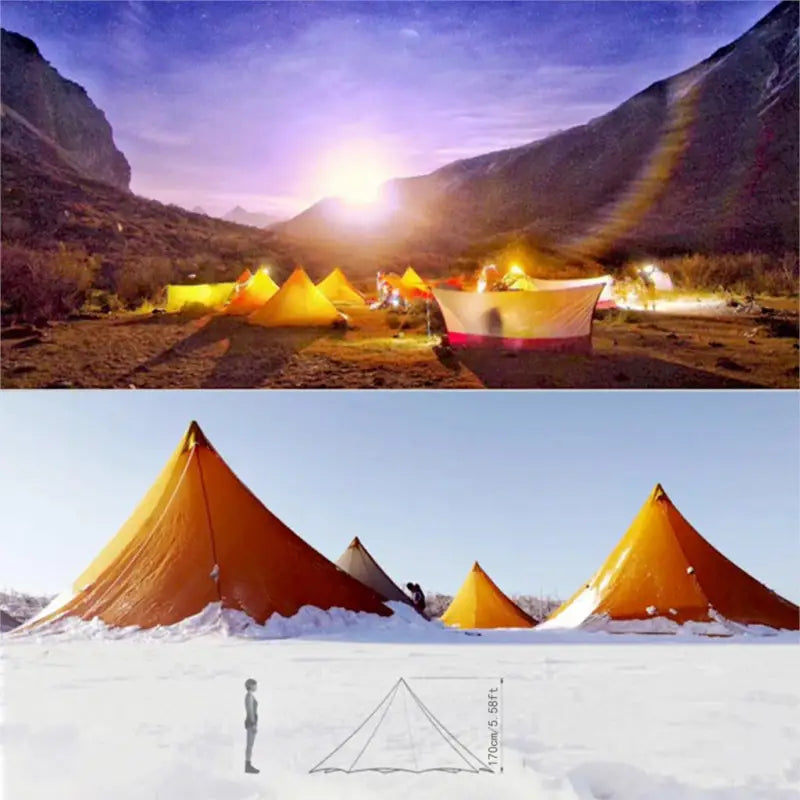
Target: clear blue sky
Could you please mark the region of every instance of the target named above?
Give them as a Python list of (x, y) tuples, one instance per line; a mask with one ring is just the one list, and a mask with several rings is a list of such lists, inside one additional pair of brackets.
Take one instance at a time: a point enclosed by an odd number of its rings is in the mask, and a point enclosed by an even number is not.
[[(289, 216), (337, 189), (326, 173), (329, 162), (363, 159), (367, 142), (383, 178), (424, 173), (457, 159), (530, 142), (601, 115), (652, 83), (688, 68), (745, 32), (776, 4), (774, 0), (709, 2), (373, 2), (2, 2), (3, 26), (33, 38), (43, 54), (62, 74), (84, 86), (112, 124), (117, 142), (132, 164), (134, 192), (219, 214), (235, 206)], [(343, 163), (338, 168), (350, 171), (357, 163)]]
[(660, 480), (689, 521), (719, 549), (772, 588), (797, 602), (800, 567), (800, 414), (795, 393), (570, 392), (478, 393), (403, 392), (78, 392), (1, 392), (3, 454), (0, 475), (0, 506), (3, 510), (0, 587), (56, 593), (66, 586), (119, 528), (153, 481), (192, 418), (197, 419), (228, 464), (272, 511), (323, 553), (334, 560), (356, 534), (397, 581), (418, 580), (426, 589), (454, 592), (476, 558), (507, 592), (571, 592), (589, 578), (624, 532), (655, 483)]

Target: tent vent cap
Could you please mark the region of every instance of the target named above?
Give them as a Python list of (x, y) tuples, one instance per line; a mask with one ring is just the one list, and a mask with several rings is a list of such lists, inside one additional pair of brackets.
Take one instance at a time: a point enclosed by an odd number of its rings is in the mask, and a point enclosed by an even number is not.
[(210, 577), (215, 581), (217, 581), (219, 577), (219, 572), (220, 572), (218, 564), (215, 564), (210, 574)]
[(690, 565), (687, 569), (687, 574), (694, 574), (695, 572), (694, 568), (691, 566)]

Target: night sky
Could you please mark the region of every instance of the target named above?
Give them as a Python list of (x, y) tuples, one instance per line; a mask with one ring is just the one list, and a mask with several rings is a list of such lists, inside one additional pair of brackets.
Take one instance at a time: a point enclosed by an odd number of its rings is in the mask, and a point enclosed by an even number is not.
[(236, 205), (284, 216), (293, 215), (320, 198), (394, 177), (425, 173), (456, 159), (526, 143), (599, 116), (654, 81), (690, 66), (743, 33), (777, 3), (730, 2), (318, 3), (210, 2), (152, 3), (94, 2), (48, 3), (2, 2), (2, 26), (34, 38), (45, 58), (65, 76), (83, 85), (111, 122), (117, 143), (132, 165), (132, 190), (145, 196), (221, 214)]

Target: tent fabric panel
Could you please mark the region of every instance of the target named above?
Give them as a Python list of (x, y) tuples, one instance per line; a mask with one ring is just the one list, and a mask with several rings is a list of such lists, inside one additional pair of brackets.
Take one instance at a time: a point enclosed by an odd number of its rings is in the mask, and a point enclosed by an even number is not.
[(526, 338), (510, 338), (493, 336), (458, 333), (448, 333), (448, 341), (453, 347), (464, 348), (488, 348), (495, 347), (504, 349), (578, 353), (586, 354), (591, 352), (592, 347), (591, 335), (579, 337), (534, 339)]
[(213, 451), (202, 450), (200, 460), (208, 492), (208, 501), (220, 574), (220, 593), (223, 607), (242, 610), (260, 624), (276, 612), (285, 617), (293, 616), (304, 604), (326, 609), (336, 607), (388, 616), (392, 614), (377, 594), (348, 575), (315, 550), (269, 511), (234, 474), (220, 456)]
[(435, 289), (433, 293), (441, 308), (449, 335), (475, 336), (511, 340), (535, 340), (585, 338), (590, 336), (593, 311), (603, 287), (599, 285), (549, 291), (491, 292), (460, 292), (451, 290)]
[(158, 518), (145, 520), (142, 526), (91, 584), (84, 588), (64, 607), (63, 612), (89, 620), (97, 617), (110, 626), (119, 627), (136, 626), (142, 628), (173, 624), (200, 612), (210, 603), (218, 601), (218, 591), (211, 575), (214, 565), (211, 536), (204, 500), (204, 489), (195, 450), (186, 456), (182, 476)]

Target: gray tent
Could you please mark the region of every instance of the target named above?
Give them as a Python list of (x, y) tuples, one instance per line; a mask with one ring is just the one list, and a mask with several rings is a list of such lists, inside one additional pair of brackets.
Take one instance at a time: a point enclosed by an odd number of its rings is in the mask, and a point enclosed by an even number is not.
[(375, 591), (388, 601), (400, 601), (412, 604), (409, 596), (399, 587), (392, 580), (381, 568), (360, 541), (356, 536), (336, 562), (339, 567), (362, 583)]

